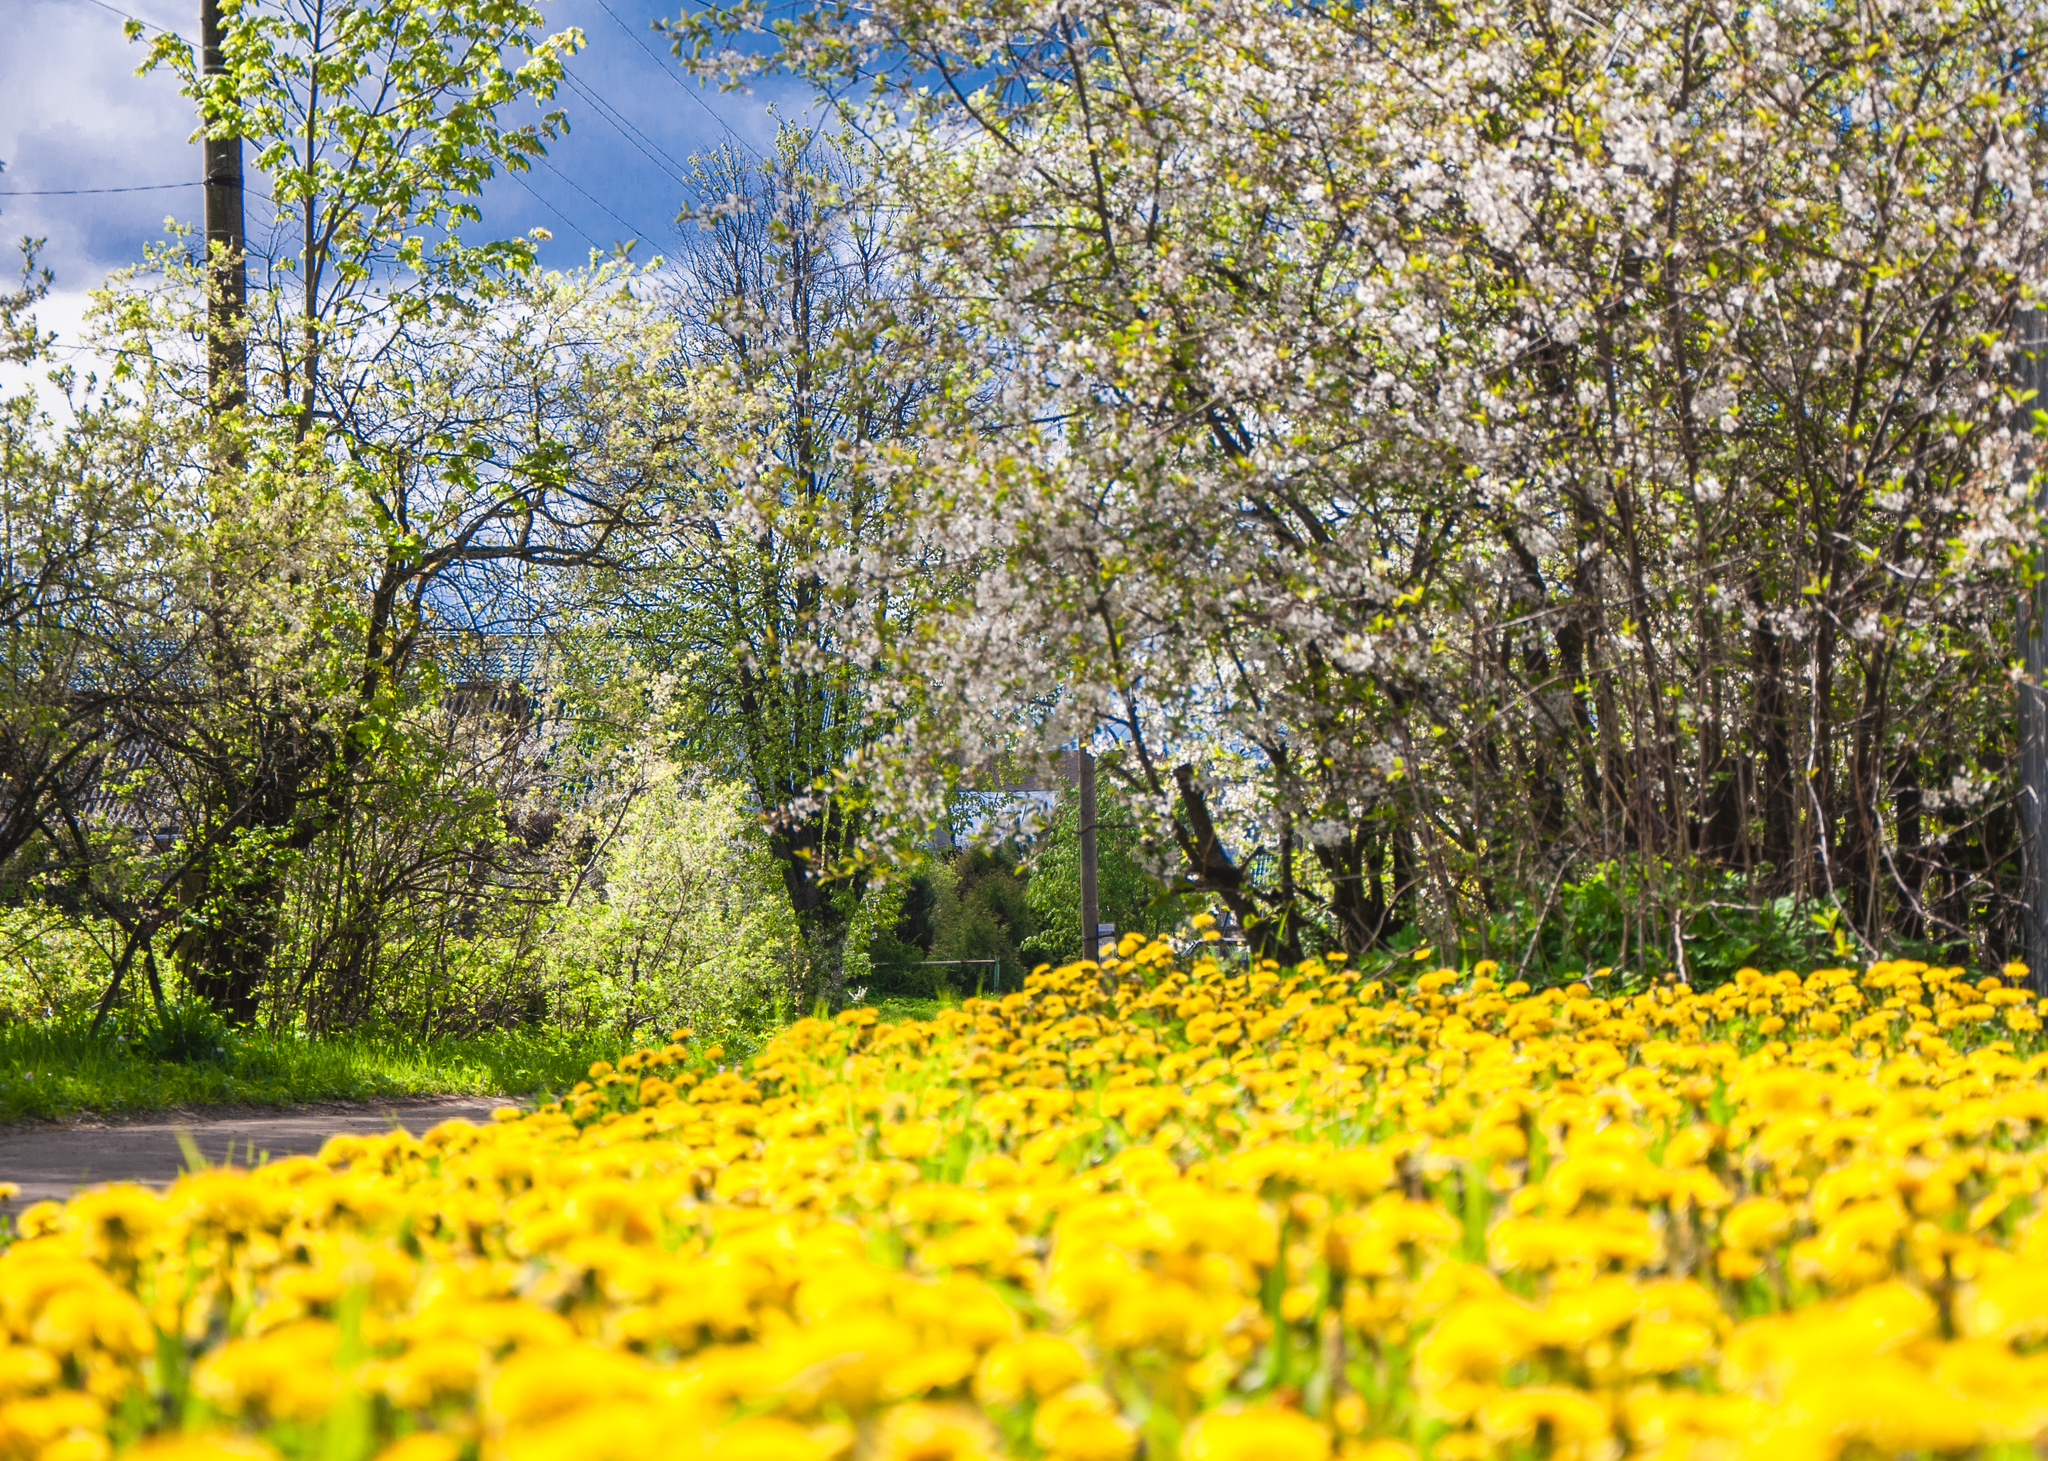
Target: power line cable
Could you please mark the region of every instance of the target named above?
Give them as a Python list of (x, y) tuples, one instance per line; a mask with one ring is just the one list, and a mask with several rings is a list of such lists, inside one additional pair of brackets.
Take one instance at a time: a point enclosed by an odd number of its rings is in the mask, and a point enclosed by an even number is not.
[[(110, 188), (0, 191), (0, 197), (27, 197), (31, 198), (140, 193), (206, 186), (204, 179), (192, 181)], [(631, 236), (640, 237), (639, 233), (599, 200), (542, 157), (543, 165), (611, 217)], [(593, 247), (602, 248), (590, 236), (528, 184), (520, 172), (508, 169), (510, 176)], [(259, 189), (245, 188), (247, 195), (275, 203), (275, 198)]]
[(508, 174), (538, 202), (561, 221), (573, 232), (582, 237), (593, 250), (603, 252), (602, 247), (572, 219), (548, 200), (528, 183), (522, 171), (508, 169)]
[(159, 191), (186, 187), (205, 186), (204, 179), (195, 181), (107, 188), (97, 188), (54, 190), (0, 191), (0, 197), (43, 197), (121, 194)]
[(543, 156), (539, 159), (549, 171), (573, 188), (595, 206), (614, 219), (630, 238), (637, 239), (643, 236), (609, 207), (556, 167)]
[(599, 5), (655, 64), (658, 70), (673, 81), (729, 135), (744, 149), (760, 160), (766, 160), (763, 154), (738, 132), (693, 88), (649, 47), (641, 36), (604, 0), (596, 0)]
[[(54, 197), (140, 193), (206, 186), (205, 179), (191, 181), (118, 187), (57, 190), (0, 191), (0, 197)], [(258, 188), (251, 187), (244, 183), (243, 191), (247, 197), (259, 199), (277, 205), (277, 200), (271, 195)]]
[(177, 35), (178, 33), (144, 20), (107, 3), (106, 0), (84, 0), (84, 3), (90, 4), (162, 34)]
[(597, 110), (599, 116), (658, 168), (668, 173), (680, 186), (689, 186), (683, 165), (678, 162), (607, 101), (572, 74), (565, 72), (564, 79)]

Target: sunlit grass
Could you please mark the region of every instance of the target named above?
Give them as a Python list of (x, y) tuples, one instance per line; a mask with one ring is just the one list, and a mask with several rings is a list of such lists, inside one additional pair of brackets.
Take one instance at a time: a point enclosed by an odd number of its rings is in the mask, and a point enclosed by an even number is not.
[(880, 998), (867, 1002), (876, 1009), (881, 1020), (891, 1022), (918, 1021), (932, 1019), (940, 1009), (957, 1005), (958, 1001), (933, 998), (893, 997)]
[(470, 1038), (423, 1040), (393, 1033), (365, 1032), (320, 1039), (252, 1033), (229, 1036), (219, 1059), (187, 1063), (153, 1060), (116, 1034), (89, 1035), (83, 1028), (20, 1024), (0, 1028), (0, 1119), (59, 1117), (83, 1111), (102, 1113), (141, 1112), (178, 1106), (231, 1103), (282, 1106), (324, 1100), (364, 1100), (433, 1095), (543, 1097), (565, 1090), (585, 1075), (592, 1061), (618, 1058), (630, 1045), (617, 1037), (552, 1030), (512, 1031)]

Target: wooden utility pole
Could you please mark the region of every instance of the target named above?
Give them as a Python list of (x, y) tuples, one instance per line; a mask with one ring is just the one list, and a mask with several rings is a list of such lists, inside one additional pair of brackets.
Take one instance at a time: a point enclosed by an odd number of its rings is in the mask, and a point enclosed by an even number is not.
[[(2048, 579), (2042, 579), (2029, 588), (2019, 608), (2018, 621), (2023, 630), (2024, 677), (2018, 691), (2020, 758), (2019, 810), (2022, 829), (2022, 891), (2025, 908), (2024, 954), (2036, 996), (2048, 996), (2048, 683)], [(2019, 407), (2017, 424), (2030, 429), (2034, 411), (2048, 407), (2048, 319), (2040, 309), (2025, 309), (2015, 315), (2015, 335), (2020, 353), (2014, 369), (2021, 391), (2035, 393)], [(2048, 472), (2035, 488), (2034, 508), (2048, 519)], [(2024, 480), (2037, 466), (2036, 451), (2023, 449), (2017, 468)], [(2048, 570), (2048, 556), (2037, 546), (2031, 564), (2037, 576)]]
[(1083, 933), (1082, 958), (1090, 960), (1100, 958), (1097, 844), (1096, 775), (1094, 758), (1085, 748), (1079, 751), (1079, 810), (1081, 918)]
[[(241, 138), (215, 138), (209, 129), (204, 145), (204, 223), (209, 262), (208, 321), (209, 328), (208, 381), (212, 409), (221, 414), (239, 408), (246, 400), (247, 357), (245, 331), (246, 297), (244, 191)], [(225, 74), (221, 0), (201, 0), (201, 70), (209, 88)]]
[[(204, 231), (206, 250), (208, 419), (214, 430), (210, 451), (216, 502), (233, 497), (230, 485), (244, 463), (236, 429), (223, 423), (247, 402), (246, 289), (243, 164), (240, 136), (214, 137), (206, 102), (213, 88), (226, 83), (222, 0), (200, 0), (201, 125), (204, 130)], [(178, 886), (184, 926), (172, 945), (172, 957), (191, 983), (215, 1008), (230, 1012), (239, 1024), (253, 1012), (236, 994), (236, 980), (225, 970), (227, 946), (216, 918), (187, 919), (207, 903), (213, 859), (205, 855), (192, 857)], [(207, 659), (218, 694), (235, 676), (237, 657), (228, 619), (219, 606), (227, 584), (218, 562), (209, 571), (211, 636)], [(235, 799), (215, 784), (209, 797), (208, 820), (221, 815), (221, 801)]]

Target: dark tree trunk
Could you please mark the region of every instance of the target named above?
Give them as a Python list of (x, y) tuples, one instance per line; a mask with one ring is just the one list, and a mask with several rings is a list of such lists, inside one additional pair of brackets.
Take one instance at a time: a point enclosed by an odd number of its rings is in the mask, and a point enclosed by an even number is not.
[(1781, 887), (1789, 877), (1793, 858), (1794, 824), (1794, 790), (1786, 716), (1786, 695), (1782, 643), (1763, 616), (1769, 609), (1759, 586), (1751, 582), (1751, 599), (1759, 617), (1751, 638), (1751, 667), (1755, 698), (1751, 740), (1756, 770), (1757, 809), (1762, 825), (1762, 858), (1771, 866)]

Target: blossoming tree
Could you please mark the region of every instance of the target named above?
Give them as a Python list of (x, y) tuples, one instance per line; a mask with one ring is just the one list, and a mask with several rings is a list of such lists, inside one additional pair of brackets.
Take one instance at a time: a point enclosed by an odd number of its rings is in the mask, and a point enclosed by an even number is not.
[(1758, 893), (1832, 900), (1863, 935), (2001, 936), (2015, 840), (2005, 800), (2008, 629), (2028, 520), (2016, 468), (2010, 320), (2040, 282), (2042, 14), (2018, 3), (1831, 6), (1699, 0), (1559, 9), (1525, 0), (1415, 9), (1234, 0), (1140, 6), (1100, 0), (1040, 9), (969, 0), (813, 6), (776, 23), (779, 51), (724, 46), (767, 14), (748, 4), (685, 15), (673, 28), (703, 69), (792, 65), (831, 84), (870, 129), (903, 230), (966, 325), (946, 346), (1004, 383), (999, 405), (923, 453), (955, 561), (985, 564), (933, 634), (891, 646), (920, 686), (944, 678), (946, 714), (918, 719), (905, 756), (928, 768), (1024, 737), (1106, 736), (1185, 880), (1218, 895), (1282, 954), (1325, 940), (1356, 950), (1422, 919), (1439, 928), (1545, 904), (1561, 882), (1631, 860), (1637, 951), (1683, 963), (1682, 907), (1732, 875)]

